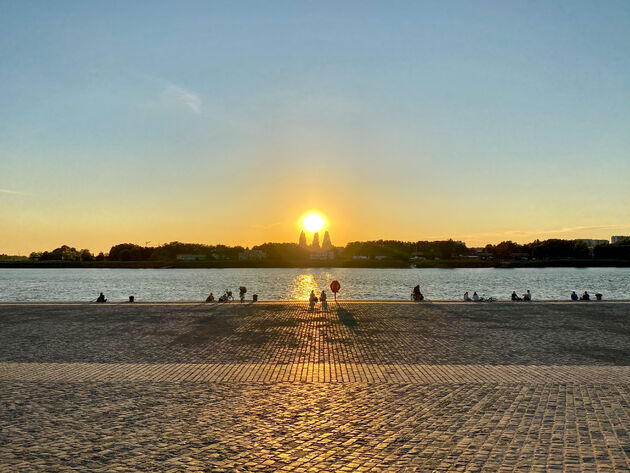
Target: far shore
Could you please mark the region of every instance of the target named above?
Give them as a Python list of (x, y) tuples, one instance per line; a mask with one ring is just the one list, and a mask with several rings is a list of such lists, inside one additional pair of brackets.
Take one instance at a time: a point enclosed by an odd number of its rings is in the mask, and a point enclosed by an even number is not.
[(26, 260), (0, 261), (0, 269), (9, 268), (24, 269), (65, 268), (142, 269), (225, 269), (232, 268), (255, 269), (288, 268), (304, 269), (319, 268), (356, 268), (379, 269), (414, 269), (437, 268), (447, 269), (462, 268), (526, 268), (571, 267), (583, 268), (594, 267), (630, 267), (630, 260), (586, 259), (529, 260), (523, 261), (503, 260), (501, 261), (458, 259), (454, 260), (421, 260), (413, 263), (399, 260), (309, 260), (296, 262), (278, 261), (250, 261), (230, 260), (208, 261), (86, 261), (38, 261)]

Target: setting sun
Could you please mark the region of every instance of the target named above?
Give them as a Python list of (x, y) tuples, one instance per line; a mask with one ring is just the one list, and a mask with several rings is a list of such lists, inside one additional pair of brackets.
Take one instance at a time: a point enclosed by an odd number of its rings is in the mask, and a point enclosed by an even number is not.
[(309, 213), (303, 218), (302, 223), (303, 228), (307, 231), (312, 233), (320, 231), (324, 227), (324, 223), (325, 223), (324, 219), (320, 214), (316, 213)]

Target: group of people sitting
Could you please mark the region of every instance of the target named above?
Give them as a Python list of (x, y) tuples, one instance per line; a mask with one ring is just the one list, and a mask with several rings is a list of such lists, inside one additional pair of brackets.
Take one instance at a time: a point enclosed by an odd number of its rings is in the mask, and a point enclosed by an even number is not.
[(470, 296), (468, 291), (466, 291), (463, 296), (463, 300), (466, 302), (493, 302), (495, 299), (491, 297), (488, 298), (480, 297), (475, 290), (473, 293), (472, 298)]
[(319, 301), (321, 302), (321, 306), (322, 310), (328, 310), (327, 297), (325, 290), (322, 290), (322, 291), (319, 298), (315, 295), (314, 290), (312, 290), (309, 297), (309, 310), (314, 310), (315, 306), (315, 304)]
[(518, 297), (518, 296), (514, 290), (512, 294), (511, 297), (512, 302), (513, 301), (532, 301), (532, 297), (530, 291), (531, 290), (527, 290), (525, 294), (522, 295), (522, 297)]
[[(235, 300), (234, 299), (232, 291), (226, 289), (223, 295), (219, 297), (218, 302), (223, 303)], [(244, 285), (239, 288), (239, 298), (242, 304), (245, 300), (245, 294), (247, 293), (247, 289)], [(211, 292), (204, 302), (209, 303), (216, 302), (214, 294)], [(258, 294), (254, 294), (252, 298), (253, 302), (257, 302), (258, 298)]]
[[(572, 301), (579, 301), (577, 300), (584, 301), (591, 301), (590, 296), (588, 292), (584, 291), (583, 295), (579, 298), (575, 291), (572, 291), (571, 295), (570, 297)], [(603, 296), (601, 293), (596, 293), (595, 296), (597, 300), (601, 301)]]

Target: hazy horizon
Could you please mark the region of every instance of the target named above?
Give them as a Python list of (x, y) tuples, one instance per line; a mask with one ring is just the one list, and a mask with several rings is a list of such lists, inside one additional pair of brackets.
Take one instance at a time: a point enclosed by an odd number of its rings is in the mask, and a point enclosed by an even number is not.
[(98, 252), (122, 242), (157, 245), (172, 241), (251, 246), (265, 242), (297, 242), (301, 216), (312, 209), (323, 213), (334, 245), (360, 240), (461, 240), (472, 246), (509, 240), (524, 243), (539, 238), (598, 238), (630, 234), (630, 88), (630, 3), (626, 2), (352, 2), (118, 2), (0, 2), (4, 11), (0, 19), (0, 217), (0, 253), (25, 255), (65, 244)]

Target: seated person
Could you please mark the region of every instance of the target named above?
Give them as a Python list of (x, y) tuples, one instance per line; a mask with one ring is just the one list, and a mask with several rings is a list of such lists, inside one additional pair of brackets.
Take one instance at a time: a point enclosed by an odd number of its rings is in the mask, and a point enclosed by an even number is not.
[(478, 295), (475, 290), (475, 292), (473, 294), (472, 300), (475, 302), (479, 302), (480, 300), (479, 296)]
[(586, 290), (583, 295), (580, 299), (580, 300), (584, 301), (588, 301), (590, 300), (590, 296)]
[(469, 302), (467, 301), (472, 301), (472, 300), (469, 296), (468, 292), (467, 290), (464, 294), (463, 299), (464, 301)]
[(215, 297), (214, 297), (213, 293), (209, 293), (211, 294), (207, 297), (206, 302), (211, 303), (209, 302), (213, 302), (215, 301)]
[(514, 301), (520, 301), (523, 300), (519, 297), (517, 295), (515, 291), (514, 290), (511, 296), (511, 300)]
[(101, 292), (97, 299), (96, 298), (96, 302), (101, 303), (105, 303), (107, 300), (102, 292)]
[(570, 297), (572, 301), (577, 301), (578, 299), (578, 297), (576, 293), (574, 292), (576, 291), (572, 291), (571, 295)]
[(420, 291), (419, 285), (416, 285), (413, 290), (413, 299), (414, 301), (418, 301), (422, 300), (421, 297), (422, 295)]
[(528, 291), (524, 294), (523, 295), (523, 301), (531, 301), (531, 295), (530, 290), (526, 290)]

